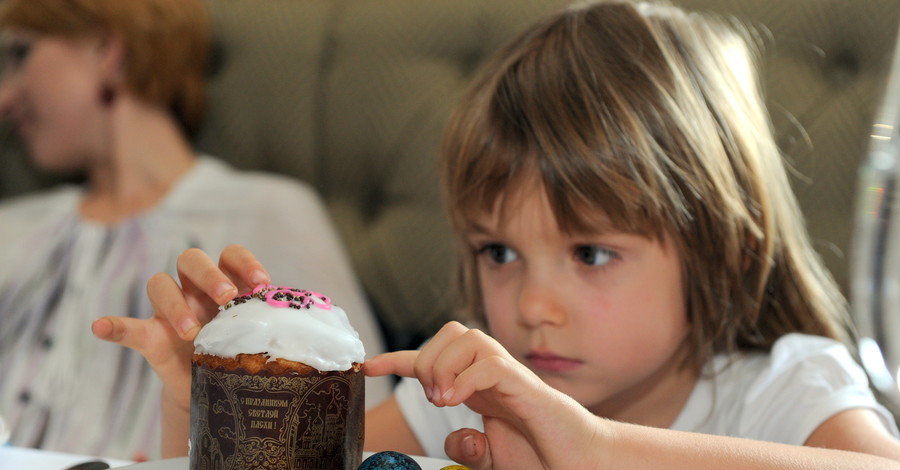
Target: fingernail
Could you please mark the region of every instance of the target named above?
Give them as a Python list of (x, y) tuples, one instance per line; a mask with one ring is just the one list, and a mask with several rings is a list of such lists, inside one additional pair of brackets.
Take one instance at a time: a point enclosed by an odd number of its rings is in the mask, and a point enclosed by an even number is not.
[(188, 318), (183, 318), (178, 322), (178, 326), (181, 332), (181, 336), (186, 337), (190, 331), (199, 326), (197, 322), (192, 319)]
[(432, 398), (433, 398), (432, 402), (436, 404), (439, 404), (439, 397), (441, 397), (440, 389), (436, 386), (435, 385), (432, 389)]
[(261, 284), (267, 284), (269, 281), (269, 276), (264, 272), (260, 270), (254, 270), (250, 275), (250, 281), (253, 283), (254, 287)]
[(423, 385), (423, 389), (427, 399), (430, 403), (432, 401), (433, 395), (432, 388), (424, 386)]
[(232, 294), (236, 293), (236, 287), (230, 283), (222, 282), (215, 287), (214, 292), (217, 299), (221, 299)]
[(91, 331), (94, 336), (102, 338), (106, 336), (105, 335), (104, 333), (101, 337), (100, 331), (98, 331), (99, 325), (102, 319), (97, 319), (92, 322), (91, 327)]
[(445, 403), (449, 402), (450, 400), (453, 396), (455, 392), (455, 388), (451, 387), (441, 396), (442, 401)]
[(461, 443), (463, 452), (470, 457), (476, 457), (477, 453), (476, 443), (474, 438), (471, 434), (464, 436)]

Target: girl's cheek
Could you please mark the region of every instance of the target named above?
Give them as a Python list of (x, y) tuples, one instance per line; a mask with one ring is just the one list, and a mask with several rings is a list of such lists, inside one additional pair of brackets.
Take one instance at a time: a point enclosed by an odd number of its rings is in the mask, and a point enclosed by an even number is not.
[(499, 335), (508, 330), (510, 326), (517, 322), (516, 304), (515, 299), (499, 295), (497, 291), (490, 293), (484, 292), (484, 304), (483, 306), (487, 323), (487, 327), (493, 336)]

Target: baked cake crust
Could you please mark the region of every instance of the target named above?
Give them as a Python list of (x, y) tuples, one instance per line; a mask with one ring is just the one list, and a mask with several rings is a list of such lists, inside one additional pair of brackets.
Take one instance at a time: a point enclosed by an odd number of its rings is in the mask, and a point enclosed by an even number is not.
[(329, 375), (361, 371), (364, 365), (360, 363), (354, 363), (349, 371), (320, 371), (304, 363), (278, 358), (272, 359), (266, 354), (239, 354), (234, 358), (228, 358), (205, 354), (193, 354), (193, 363), (211, 369), (223, 369), (227, 371), (234, 371), (240, 368), (251, 374), (259, 374), (276, 376), (285, 375), (299, 375), (303, 376), (316, 374)]

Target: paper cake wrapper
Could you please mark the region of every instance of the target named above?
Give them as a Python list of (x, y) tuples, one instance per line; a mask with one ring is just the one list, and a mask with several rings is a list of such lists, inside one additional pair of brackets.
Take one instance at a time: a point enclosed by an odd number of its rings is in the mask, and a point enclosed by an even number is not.
[(205, 361), (203, 355), (196, 356), (192, 366), (190, 452), (190, 470), (357, 470), (362, 458), (364, 427), (364, 375), (359, 364), (342, 372), (323, 372), (307, 367), (305, 371), (279, 370), (277, 374), (265, 369), (251, 373), (243, 368), (229, 369), (214, 361)]

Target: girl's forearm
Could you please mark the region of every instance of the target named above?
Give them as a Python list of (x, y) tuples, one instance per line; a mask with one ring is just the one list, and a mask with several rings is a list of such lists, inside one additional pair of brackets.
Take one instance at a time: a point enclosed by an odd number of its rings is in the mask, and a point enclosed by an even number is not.
[(162, 429), (161, 454), (163, 458), (167, 458), (182, 457), (188, 455), (188, 444), (190, 432), (190, 412), (167, 397), (164, 391), (161, 400), (161, 425)]
[(824, 470), (833, 469), (900, 469), (899, 462), (868, 454), (830, 449), (782, 444), (737, 438), (668, 430), (622, 423), (607, 423), (614, 428), (612, 441), (608, 443), (609, 448), (603, 451), (599, 445), (597, 449), (597, 458), (612, 458), (610, 468), (637, 470), (666, 468), (672, 470), (682, 469), (699, 470), (716, 470), (727, 468), (731, 470), (810, 469)]

